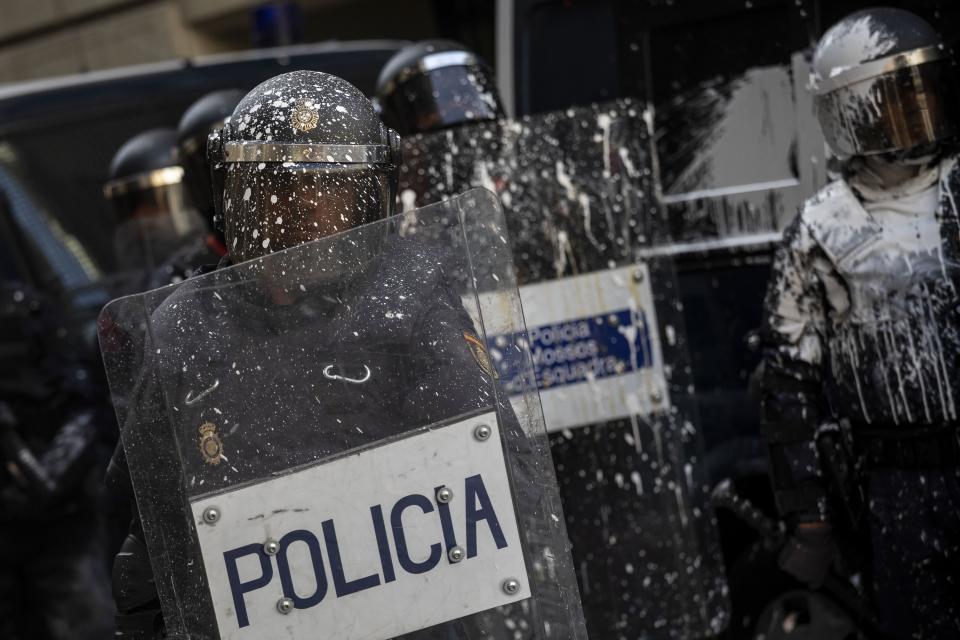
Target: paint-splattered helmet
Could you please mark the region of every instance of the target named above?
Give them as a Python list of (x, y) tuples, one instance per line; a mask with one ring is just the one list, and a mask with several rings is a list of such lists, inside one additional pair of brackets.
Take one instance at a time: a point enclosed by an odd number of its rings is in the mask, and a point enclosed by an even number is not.
[(176, 130), (161, 128), (144, 131), (131, 138), (118, 149), (110, 164), (108, 180), (104, 186), (104, 196), (113, 208), (117, 224), (114, 234), (114, 248), (118, 268), (123, 271), (155, 268), (165, 261), (190, 238), (202, 237), (205, 231), (203, 222), (190, 200), (183, 185), (183, 170), (175, 158)]
[(215, 204), (223, 222), (228, 250), (236, 263), (356, 227), (388, 216), (393, 209), (400, 152), (400, 137), (381, 123), (369, 100), (353, 85), (335, 76), (315, 71), (297, 71), (274, 77), (257, 86), (242, 99), (223, 128), (211, 134), (208, 150), (214, 176)]
[(890, 8), (876, 8), (857, 12), (843, 19), (826, 32), (816, 48), (813, 61), (813, 85), (818, 116), (827, 141), (835, 152), (844, 157), (906, 151), (932, 146), (957, 134), (957, 124), (952, 116), (958, 104), (956, 82), (948, 54), (934, 28), (921, 18), (907, 11)]
[(494, 120), (503, 116), (503, 110), (491, 72), (482, 59), (459, 44), (443, 40), (431, 40), (417, 43), (403, 48), (390, 59), (380, 73), (377, 85), (377, 102), (385, 123), (403, 136), (447, 128), (473, 122)]

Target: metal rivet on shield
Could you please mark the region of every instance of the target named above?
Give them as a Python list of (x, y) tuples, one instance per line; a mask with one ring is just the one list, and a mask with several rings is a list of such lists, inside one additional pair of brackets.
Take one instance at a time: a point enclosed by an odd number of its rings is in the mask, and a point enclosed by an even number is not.
[(207, 508), (203, 511), (202, 518), (205, 523), (210, 524), (214, 524), (220, 520), (221, 514), (218, 508), (212, 506)]
[(290, 613), (294, 608), (294, 603), (291, 598), (283, 597), (278, 600), (276, 606), (277, 609), (280, 613), (285, 615)]
[(459, 546), (453, 546), (448, 552), (448, 557), (451, 563), (457, 563), (461, 561), (464, 557), (465, 553), (463, 548)]
[(272, 556), (277, 554), (279, 550), (279, 544), (276, 540), (269, 539), (264, 543), (263, 548), (265, 555)]
[(477, 440), (481, 441), (485, 441), (489, 439), (492, 433), (492, 429), (488, 425), (484, 424), (479, 424), (474, 430), (474, 435)]
[(654, 389), (650, 394), (650, 398), (653, 403), (660, 403), (663, 399), (663, 395), (660, 390)]
[(638, 283), (643, 281), (645, 277), (644, 273), (642, 269), (635, 269), (632, 275), (633, 280)]
[(436, 494), (436, 498), (438, 502), (443, 503), (448, 503), (452, 500), (454, 495), (452, 490), (445, 486), (444, 486), (437, 489)]
[(502, 590), (508, 595), (514, 595), (518, 593), (520, 589), (520, 585), (519, 581), (513, 578), (508, 578), (502, 582)]

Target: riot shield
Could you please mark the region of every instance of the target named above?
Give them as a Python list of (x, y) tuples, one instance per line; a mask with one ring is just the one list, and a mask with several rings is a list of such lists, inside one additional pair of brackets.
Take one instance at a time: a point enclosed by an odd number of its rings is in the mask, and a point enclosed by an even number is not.
[[(668, 239), (665, 213), (656, 200), (650, 142), (643, 108), (629, 100), (453, 129), (407, 139), (401, 173), (401, 201), (405, 208), (418, 207), (474, 185), (498, 191), (505, 209), (535, 369), (566, 517), (590, 637), (695, 637), (716, 634), (725, 627), (729, 609), (715, 522), (706, 501), (708, 488), (681, 307), (671, 254), (659, 244)], [(507, 357), (500, 363), (503, 389), (521, 394), (525, 382)], [(493, 355), (502, 333), (489, 328)]]
[[(104, 312), (125, 340), (109, 342), (104, 356), (167, 629), (171, 636), (231, 639), (281, 637), (380, 640), (391, 638), (586, 638), (546, 432), (533, 376), (502, 212), (493, 193), (475, 190), (435, 205), (200, 276), (179, 285), (113, 301)], [(508, 355), (521, 380), (508, 399), (485, 344), (487, 327), (498, 327), (498, 357)]]

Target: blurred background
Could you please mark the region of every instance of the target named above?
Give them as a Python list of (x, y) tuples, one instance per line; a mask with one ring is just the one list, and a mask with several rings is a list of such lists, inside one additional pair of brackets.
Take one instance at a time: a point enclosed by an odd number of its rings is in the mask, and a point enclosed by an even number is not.
[[(719, 185), (692, 185), (689, 153), (694, 132), (680, 131), (692, 117), (705, 123), (718, 104), (736, 100), (740, 113), (766, 103), (773, 127), (785, 128), (779, 144), (810, 156), (794, 127), (815, 126), (808, 113), (794, 110), (805, 82), (794, 55), (807, 49), (828, 24), (869, 3), (856, 0), (666, 0), (577, 2), (572, 0), (290, 0), (266, 3), (249, 0), (4, 0), (0, 36), (0, 166), (18, 174), (21, 183), (84, 249), (82, 261), (88, 270), (111, 269), (110, 214), (100, 194), (111, 155), (124, 140), (147, 127), (175, 125), (184, 108), (202, 94), (221, 87), (246, 90), (265, 78), (291, 68), (314, 68), (339, 74), (370, 94), (382, 64), (407, 40), (441, 37), (459, 41), (491, 63), (509, 116), (517, 116), (625, 96), (637, 97), (655, 107), (666, 195), (755, 181), (756, 171), (769, 180), (803, 178), (805, 163), (780, 152), (774, 167), (762, 159), (721, 172)], [(954, 2), (900, 2), (949, 31), (956, 31), (958, 8)], [(785, 208), (792, 213), (799, 200), (793, 197)], [(805, 176), (807, 193), (817, 176)]]
[[(38, 214), (54, 217), (88, 275), (111, 270), (111, 214), (100, 194), (111, 155), (132, 134), (152, 126), (174, 126), (185, 107), (202, 94), (218, 88), (248, 89), (269, 76), (293, 68), (312, 68), (334, 72), (371, 94), (380, 67), (405, 41), (437, 37), (457, 40), (486, 59), (494, 69), (508, 116), (520, 116), (625, 96), (636, 97), (655, 108), (664, 193), (677, 201), (679, 194), (754, 182), (800, 179), (807, 194), (821, 176), (805, 164), (817, 150), (815, 125), (798, 91), (806, 85), (801, 56), (827, 25), (869, 3), (858, 0), (596, 0), (588, 3), (569, 0), (290, 0), (269, 3), (247, 0), (4, 0), (0, 34), (0, 169), (19, 178), (17, 187), (0, 185), (9, 200), (19, 202), (28, 195)], [(766, 107), (771, 131), (779, 127), (773, 165), (763, 156), (720, 172), (712, 185), (698, 184), (688, 142), (703, 133), (685, 127), (692, 118), (713, 125), (718, 106), (733, 102), (744, 117), (736, 126), (756, 124), (748, 114), (754, 106)], [(956, 32), (959, 8), (952, 2), (919, 0), (897, 3), (923, 15), (950, 34)], [(779, 208), (792, 213), (802, 194), (798, 192)], [(688, 224), (678, 234), (696, 237), (701, 226)], [(721, 140), (712, 145), (716, 154), (733, 150)]]

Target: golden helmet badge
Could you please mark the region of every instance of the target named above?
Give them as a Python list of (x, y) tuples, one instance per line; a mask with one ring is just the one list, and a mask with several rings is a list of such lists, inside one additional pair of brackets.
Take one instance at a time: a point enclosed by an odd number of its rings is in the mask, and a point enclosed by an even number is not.
[(216, 465), (221, 462), (223, 450), (222, 440), (216, 432), (217, 427), (213, 423), (207, 422), (199, 426), (199, 447), (204, 461), (209, 464)]
[(296, 130), (303, 132), (307, 132), (316, 128), (319, 120), (319, 116), (317, 112), (313, 107), (313, 102), (298, 101), (292, 113), (291, 120), (292, 127)]

